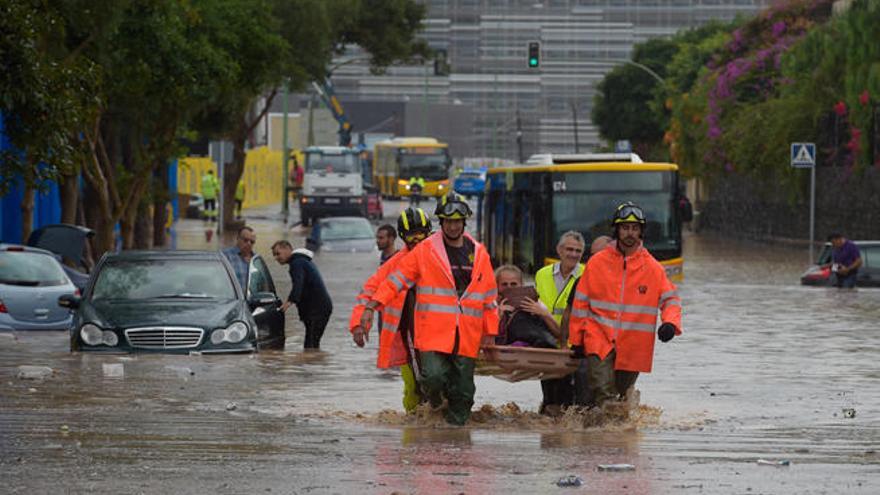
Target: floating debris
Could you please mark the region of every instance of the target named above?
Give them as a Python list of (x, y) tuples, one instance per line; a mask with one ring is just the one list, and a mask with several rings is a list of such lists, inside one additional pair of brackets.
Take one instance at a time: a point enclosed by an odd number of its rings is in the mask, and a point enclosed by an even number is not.
[(854, 418), (856, 415), (856, 410), (853, 408), (844, 408), (843, 411), (844, 418)]
[(780, 467), (786, 466), (786, 467), (791, 465), (791, 460), (782, 460), (774, 461), (762, 459), (758, 459), (757, 462), (758, 465), (762, 465)]
[(568, 475), (556, 481), (556, 485), (560, 487), (579, 487), (584, 485), (584, 481), (581, 477), (574, 475)]
[(622, 472), (633, 471), (637, 468), (631, 464), (601, 464), (597, 466), (599, 471), (616, 472)]
[(55, 372), (52, 368), (45, 366), (22, 365), (18, 367), (18, 378), (22, 379), (41, 380), (49, 377)]

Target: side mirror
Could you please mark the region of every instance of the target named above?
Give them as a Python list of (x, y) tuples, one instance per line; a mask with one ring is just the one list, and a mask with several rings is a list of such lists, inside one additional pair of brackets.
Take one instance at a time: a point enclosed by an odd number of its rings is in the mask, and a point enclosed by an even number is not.
[(252, 295), (248, 301), (250, 306), (255, 308), (260, 307), (275, 305), (278, 300), (274, 293), (268, 292), (259, 292)]
[(78, 296), (71, 294), (64, 294), (58, 298), (58, 306), (73, 310), (78, 308), (80, 306), (81, 298)]

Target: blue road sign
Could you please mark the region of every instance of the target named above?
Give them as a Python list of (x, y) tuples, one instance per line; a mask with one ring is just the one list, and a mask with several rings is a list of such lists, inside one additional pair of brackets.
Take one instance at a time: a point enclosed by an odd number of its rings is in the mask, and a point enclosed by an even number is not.
[(814, 143), (792, 143), (790, 151), (791, 153), (791, 166), (795, 168), (814, 168), (816, 161), (816, 151)]

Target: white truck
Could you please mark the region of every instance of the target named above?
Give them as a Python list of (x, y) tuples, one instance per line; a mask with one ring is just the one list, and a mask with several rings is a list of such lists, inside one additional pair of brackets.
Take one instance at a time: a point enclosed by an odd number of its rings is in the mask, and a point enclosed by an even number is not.
[(339, 146), (312, 146), (303, 150), (304, 158), (304, 168), (303, 185), (300, 200), (301, 224), (308, 226), (317, 218), (329, 216), (367, 216), (367, 207), (362, 175), (363, 165), (357, 149)]

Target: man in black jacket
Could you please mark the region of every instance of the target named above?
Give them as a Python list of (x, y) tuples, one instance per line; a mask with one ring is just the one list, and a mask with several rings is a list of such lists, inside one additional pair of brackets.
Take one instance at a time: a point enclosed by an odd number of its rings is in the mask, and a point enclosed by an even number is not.
[(304, 344), (304, 349), (319, 349), (320, 341), (332, 312), (332, 302), (321, 276), (316, 266), (312, 261), (314, 254), (310, 250), (301, 248), (294, 250), (289, 242), (285, 240), (279, 240), (272, 245), (272, 253), (275, 260), (280, 264), (288, 264), (292, 283), (292, 287), (287, 300), (283, 303), (281, 310), (286, 312), (291, 304), (296, 304), (300, 318), (306, 329)]

